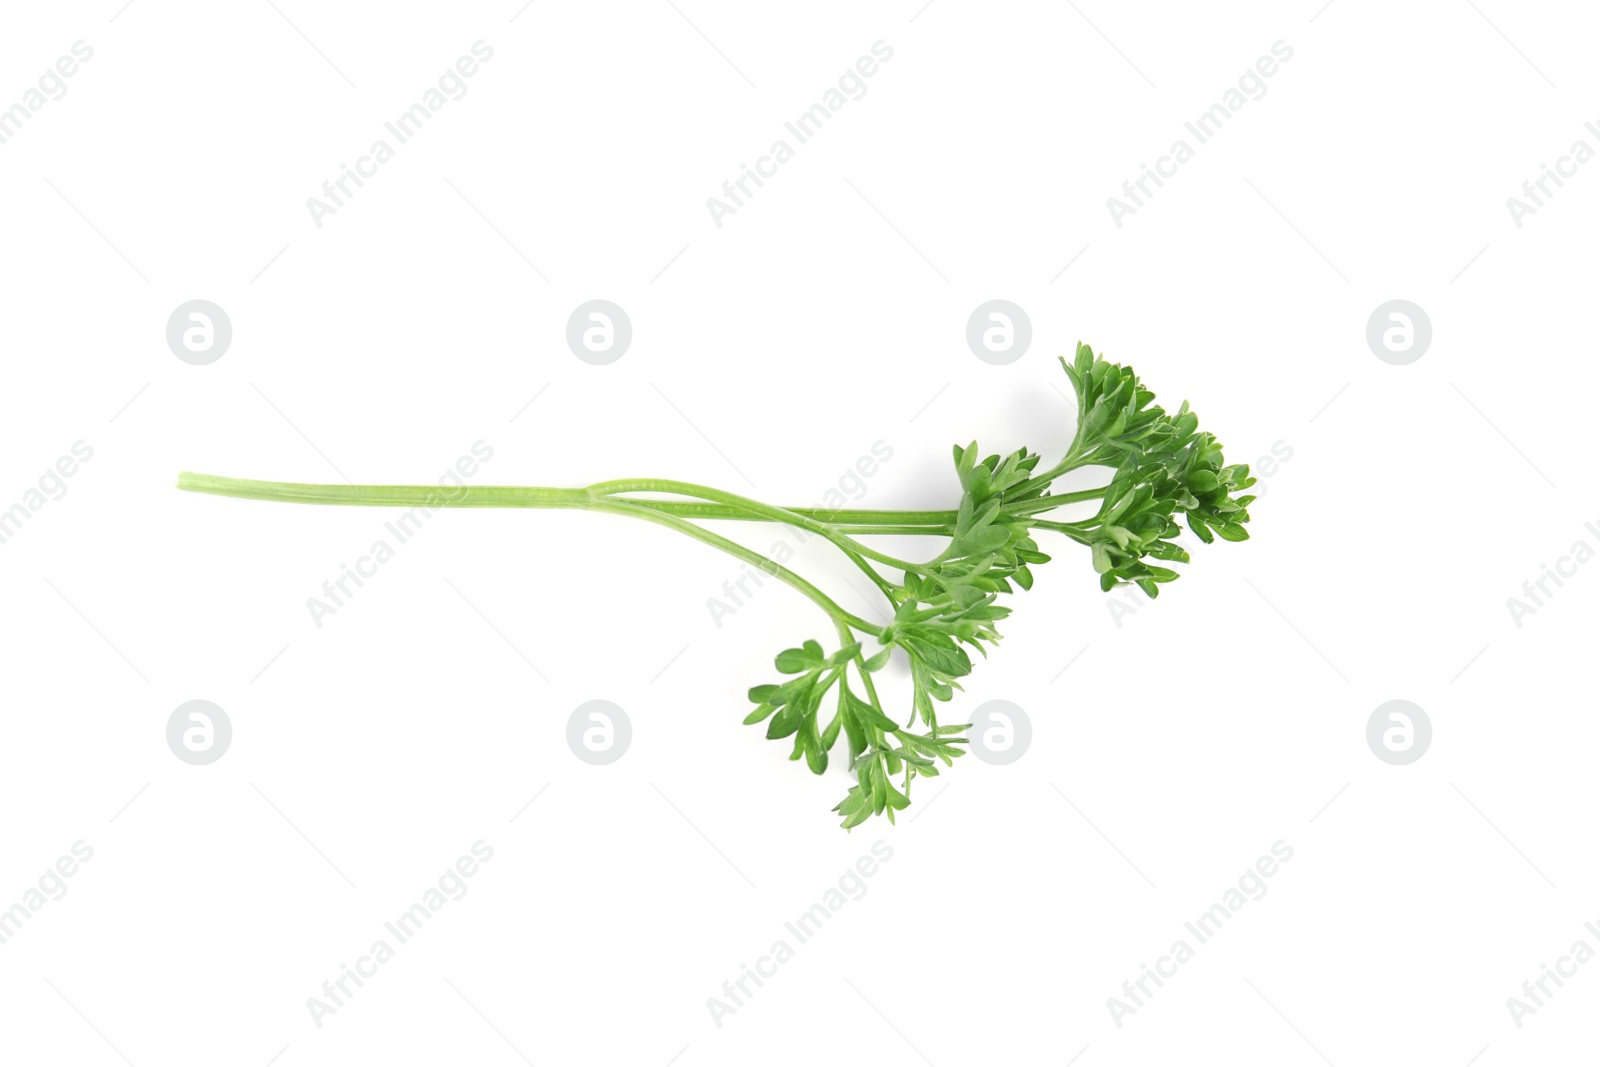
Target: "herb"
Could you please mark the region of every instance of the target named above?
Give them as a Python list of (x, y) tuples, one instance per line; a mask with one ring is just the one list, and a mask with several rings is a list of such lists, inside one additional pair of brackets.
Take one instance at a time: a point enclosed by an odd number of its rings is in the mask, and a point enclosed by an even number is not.
[[(1202, 542), (1246, 540), (1250, 495), (1235, 496), (1255, 483), (1246, 465), (1227, 465), (1215, 437), (1202, 431), (1186, 402), (1174, 413), (1164, 411), (1130, 368), (1107, 362), (1080, 343), (1074, 360), (1061, 362), (1076, 394), (1079, 420), (1071, 443), (1058, 463), (1040, 471), (1041, 456), (1026, 449), (980, 458), (977, 443), (953, 448), (961, 495), (955, 511), (828, 510), (778, 507), (706, 486), (660, 479), (612, 480), (584, 488), (470, 487), (449, 497), (430, 486), (348, 486), (266, 482), (181, 473), (177, 485), (186, 490), (257, 499), (357, 505), (576, 508), (634, 517), (681, 532), (771, 574), (809, 598), (831, 620), (837, 644), (830, 651), (814, 638), (778, 654), (774, 665), (782, 680), (752, 687), (746, 724), (765, 723), (769, 739), (793, 739), (791, 757), (822, 775), (843, 733), (845, 758), (856, 780), (836, 809), (845, 828), (907, 808), (914, 779), (934, 776), (963, 752), (968, 724), (941, 725), (937, 712), (973, 669), (972, 655), (1001, 640), (995, 625), (1011, 613), (1000, 596), (1033, 587), (1033, 568), (1050, 561), (1032, 537), (1037, 530), (1058, 534), (1087, 548), (1102, 590), (1132, 583), (1152, 598), (1179, 574), (1162, 563), (1188, 563), (1188, 553), (1176, 541), (1180, 517)], [(799, 574), (698, 524), (705, 519), (780, 522), (818, 534), (838, 548), (886, 598), (893, 618), (882, 627), (850, 613)], [(875, 680), (897, 648), (909, 663), (912, 692), (905, 725), (887, 713)], [(859, 538), (887, 534), (929, 535), (947, 540), (941, 553), (923, 562), (906, 561), (873, 549)], [(1106, 487), (1052, 495), (1050, 483), (1065, 473), (1092, 465), (1115, 470)], [(1096, 515), (1074, 523), (1043, 518), (1060, 505), (1100, 500)]]

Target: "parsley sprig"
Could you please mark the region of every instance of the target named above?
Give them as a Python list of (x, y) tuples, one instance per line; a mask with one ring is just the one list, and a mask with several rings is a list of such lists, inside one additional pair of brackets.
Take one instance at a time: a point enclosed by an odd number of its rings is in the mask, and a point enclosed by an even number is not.
[[(981, 457), (976, 442), (952, 450), (961, 497), (952, 511), (842, 510), (779, 507), (710, 487), (663, 479), (612, 480), (580, 489), (473, 486), (441, 498), (437, 487), (309, 485), (181, 473), (177, 485), (186, 490), (255, 499), (359, 505), (578, 508), (639, 518), (685, 534), (769, 573), (810, 599), (830, 619), (838, 645), (830, 651), (814, 638), (779, 653), (773, 664), (783, 680), (750, 688), (747, 725), (765, 724), (768, 739), (792, 739), (790, 758), (823, 775), (842, 735), (853, 784), (835, 809), (847, 830), (878, 814), (891, 819), (910, 804), (913, 780), (936, 775), (964, 753), (966, 724), (940, 724), (937, 707), (949, 702), (973, 668), (972, 653), (983, 655), (1002, 638), (996, 627), (1012, 610), (1000, 598), (1034, 586), (1034, 569), (1050, 560), (1033, 538), (1035, 530), (1056, 533), (1087, 548), (1102, 590), (1129, 583), (1154, 598), (1179, 572), (1161, 564), (1190, 562), (1178, 542), (1180, 518), (1202, 542), (1246, 540), (1253, 479), (1246, 464), (1226, 465), (1221, 446), (1184, 402), (1174, 414), (1162, 409), (1131, 368), (1106, 361), (1082, 343), (1062, 366), (1075, 392), (1078, 414), (1073, 439), (1058, 463), (1041, 470), (1041, 456), (1026, 449)], [(889, 622), (879, 626), (844, 609), (822, 590), (780, 563), (702, 526), (704, 520), (768, 521), (790, 525), (823, 537), (863, 572), (887, 601)], [(904, 724), (889, 713), (875, 681), (898, 650), (909, 667), (911, 693)], [(928, 535), (947, 541), (938, 555), (921, 562), (899, 559), (860, 540), (882, 534)], [(1052, 495), (1051, 484), (1063, 475), (1089, 466), (1115, 471), (1105, 487)], [(1101, 505), (1090, 518), (1068, 522), (1044, 517), (1062, 505), (1095, 500)]]

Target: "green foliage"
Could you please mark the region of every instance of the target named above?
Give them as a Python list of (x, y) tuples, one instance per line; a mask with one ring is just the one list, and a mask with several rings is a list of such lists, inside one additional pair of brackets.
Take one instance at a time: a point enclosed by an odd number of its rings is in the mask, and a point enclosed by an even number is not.
[[(878, 636), (880, 650), (867, 660), (856, 641), (827, 657), (815, 640), (778, 654), (777, 669), (800, 676), (780, 686), (759, 686), (749, 694), (757, 706), (745, 721), (760, 722), (772, 715), (768, 738), (795, 737), (792, 756), (821, 775), (842, 727), (856, 781), (836, 809), (847, 829), (881, 813), (891, 819), (909, 804), (913, 778), (934, 776), (964, 751), (966, 725), (942, 726), (936, 704), (950, 701), (973, 666), (969, 650), (984, 654), (1001, 639), (995, 625), (1011, 613), (999, 597), (1034, 585), (1033, 567), (1050, 561), (1030, 535), (1035, 527), (1060, 532), (1086, 546), (1103, 590), (1130, 582), (1152, 597), (1179, 572), (1150, 561), (1188, 563), (1189, 555), (1177, 542), (1180, 516), (1203, 542), (1245, 540), (1251, 496), (1234, 496), (1254, 483), (1245, 465), (1227, 465), (1215, 437), (1197, 430), (1198, 420), (1186, 403), (1168, 416), (1130, 368), (1108, 363), (1080, 344), (1073, 361), (1061, 361), (1078, 398), (1079, 418), (1072, 443), (1061, 463), (1039, 475), (1040, 456), (1025, 449), (980, 459), (976, 442), (952, 448), (961, 493), (945, 550), (927, 564), (905, 568), (898, 583), (878, 580), (895, 612)], [(1080, 523), (1056, 523), (1035, 517), (1058, 505), (1048, 494), (1052, 480), (1067, 471), (1091, 464), (1116, 468), (1095, 517)], [(905, 727), (885, 712), (871, 679), (897, 649), (907, 661), (912, 685), (910, 713)], [(823, 697), (837, 685), (836, 710), (827, 726), (817, 727)], [(865, 697), (853, 691), (847, 676), (854, 667)]]
[(1061, 361), (1077, 393), (1083, 417), (1070, 454), (1085, 456), (1084, 462), (1116, 466), (1117, 471), (1104, 493), (1103, 504), (1090, 529), (1062, 530), (1091, 548), (1091, 559), (1104, 591), (1129, 581), (1154, 598), (1160, 585), (1175, 580), (1178, 572), (1146, 561), (1189, 562), (1188, 554), (1171, 540), (1181, 533), (1176, 521), (1179, 515), (1202, 542), (1213, 543), (1213, 532), (1228, 541), (1246, 541), (1251, 496), (1233, 496), (1254, 484), (1247, 465), (1225, 465), (1221, 446), (1212, 434), (1198, 431), (1198, 419), (1185, 401), (1171, 417), (1153, 403), (1154, 395), (1144, 388), (1132, 369), (1108, 363), (1080, 343), (1074, 362)]

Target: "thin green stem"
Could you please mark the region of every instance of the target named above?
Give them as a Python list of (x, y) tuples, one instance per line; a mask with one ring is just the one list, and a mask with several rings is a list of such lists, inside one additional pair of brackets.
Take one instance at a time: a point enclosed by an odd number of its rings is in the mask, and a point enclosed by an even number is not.
[(836, 524), (833, 528), (842, 533), (854, 536), (871, 535), (930, 536), (954, 536), (954, 527), (950, 525), (938, 525), (920, 526), (883, 524), (861, 525)]
[[(883, 708), (874, 683), (866, 668), (864, 656), (858, 651), (854, 661), (865, 688), (870, 704), (881, 714), (887, 715)], [(863, 723), (870, 736), (872, 748), (883, 749), (886, 744), (884, 730), (872, 723)]]
[(529, 487), (416, 485), (336, 485), (263, 481), (185, 472), (178, 475), (177, 487), (184, 490), (248, 499), (339, 505), (370, 506), (581, 508), (589, 506), (591, 499), (587, 490)]
[[(828, 523), (808, 518), (795, 512), (714, 488), (680, 481), (656, 479), (603, 481), (590, 487), (590, 493), (613, 497), (618, 494), (645, 492), (668, 493), (693, 497), (734, 507), (771, 520), (793, 525), (824, 537), (842, 549), (902, 570), (922, 573), (921, 566), (878, 551), (838, 532)], [(652, 503), (630, 500), (630, 503)]]
[[(894, 606), (894, 602), (891, 590), (894, 588), (878, 571), (859, 554), (849, 547), (839, 545), (841, 551), (858, 569), (862, 571)], [(646, 507), (652, 510), (659, 510), (658, 505), (666, 502), (651, 500), (641, 500), (629, 498), (628, 502), (641, 507)], [(737, 517), (744, 519), (762, 519), (766, 521), (780, 521), (752, 512), (747, 512)], [(613, 496), (609, 499), (619, 499)]]
[(611, 512), (641, 518), (679, 531), (770, 573), (804, 594), (836, 620), (877, 636), (883, 629), (847, 611), (811, 583), (767, 557), (676, 516), (656, 511), (650, 504), (595, 497), (590, 489), (564, 489), (541, 487), (340, 485), (274, 482), (181, 472), (176, 485), (183, 490), (250, 499), (337, 505), (403, 507), (496, 507), (563, 508)]
[[(866, 668), (864, 656), (859, 653), (855, 658), (855, 662), (872, 706), (881, 713), (888, 715), (882, 706), (870, 673)], [(875, 732), (881, 738), (883, 731), (874, 727)]]
[(1085, 535), (1084, 529), (1077, 524), (1064, 523), (1045, 521), (1038, 521), (1031, 524), (1033, 528), (1048, 530), (1062, 534), (1081, 543), (1088, 544), (1089, 540)]
[(849, 612), (801, 576), (757, 552), (687, 521), (624, 501), (596, 502), (589, 504), (590, 510), (633, 516), (677, 531), (738, 558), (778, 578), (812, 600), (836, 621), (873, 635), (882, 635), (883, 629)]
[[(581, 509), (591, 506), (593, 487), (576, 489), (526, 486), (351, 485), (265, 481), (185, 472), (179, 473), (178, 489), (244, 499), (354, 506), (556, 508)], [(684, 519), (795, 522), (796, 517), (828, 525), (834, 532), (850, 535), (952, 535), (956, 511), (868, 510), (794, 507), (770, 508), (787, 516), (779, 520), (744, 506), (690, 501), (631, 500), (665, 514)], [(1012, 512), (1023, 517), (1043, 513), (1064, 504), (1101, 499), (1104, 488), (1052, 495), (1014, 505)]]
[[(927, 525), (949, 525), (956, 521), (957, 513), (952, 511), (834, 509), (817, 507), (786, 506), (781, 509), (794, 515), (827, 523), (838, 528), (854, 524), (888, 524), (913, 528), (903, 532), (921, 533)], [(755, 517), (743, 509), (720, 504), (691, 501), (660, 501), (649, 501), (666, 512), (680, 517), (703, 520), (748, 520)]]
[(1107, 487), (1100, 487), (1055, 494), (1020, 502), (1006, 508), (1010, 513), (1027, 516), (1044, 513), (1062, 505), (1099, 500), (1104, 497)]

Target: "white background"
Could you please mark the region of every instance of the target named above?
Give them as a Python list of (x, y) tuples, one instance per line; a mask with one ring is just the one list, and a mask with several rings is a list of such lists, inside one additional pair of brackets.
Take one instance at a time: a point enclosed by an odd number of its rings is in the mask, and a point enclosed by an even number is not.
[[(1600, 119), (1593, 12), (1576, 3), (970, 4), (496, 3), (110, 2), (9, 7), (0, 41), (0, 107), (14, 104), (78, 40), (95, 54), (0, 151), (5, 371), (0, 508), (10, 508), (79, 439), (95, 454), (0, 550), (5, 676), (0, 908), (14, 904), (79, 839), (95, 854), (0, 952), (0, 1059), (71, 1064), (600, 1063), (1028, 1063), (1495, 1064), (1572, 1061), (1591, 1041), (1600, 965), (1585, 966), (1519, 1029), (1505, 1003), (1600, 920), (1591, 652), (1600, 567), (1585, 566), (1518, 628), (1505, 603), (1600, 520), (1591, 480), (1597, 162), (1516, 227), (1505, 202)], [(1159, 600), (1117, 619), (1081, 551), (1062, 542), (947, 716), (1007, 698), (1031, 716), (1032, 747), (1005, 768), (967, 759), (920, 791), (902, 824), (836, 828), (844, 771), (815, 779), (740, 719), (778, 649), (830, 631), (804, 599), (772, 583), (718, 628), (706, 607), (739, 565), (669, 531), (598, 514), (446, 511), (319, 629), (305, 602), (381, 536), (389, 513), (196, 497), (171, 488), (178, 469), (286, 480), (430, 483), (480, 439), (495, 450), (478, 483), (570, 485), (623, 476), (687, 477), (793, 505), (815, 503), (878, 440), (894, 449), (864, 496), (869, 506), (952, 506), (951, 442), (1060, 451), (1074, 419), (1056, 359), (1080, 338), (1135, 366), (1169, 407), (1188, 397), (1237, 462), (1292, 449), (1265, 484), (1248, 544), (1205, 547)], [(419, 935), (319, 1028), (305, 1005), (479, 839), (495, 854)], [(705, 204), (881, 39), (894, 58), (721, 229)], [(305, 205), (481, 39), (495, 54), (412, 142), (318, 229)], [(894, 850), (855, 900), (719, 1028), (706, 1006), (880, 839)], [(1116, 227), (1105, 205), (1281, 39), (1294, 56), (1139, 212)], [(1113, 1023), (1114, 997), (1281, 839), (1294, 858), (1136, 1014)], [(566, 317), (592, 297), (625, 307), (635, 340), (612, 366), (582, 364), (564, 344)], [(989, 367), (966, 348), (966, 317), (993, 297), (1025, 307), (1035, 335), (1022, 360)], [(625, 707), (635, 736), (621, 761), (591, 768), (566, 748), (567, 716), (596, 697)], [(189, 767), (164, 742), (172, 709), (198, 697), (226, 708), (235, 736), (220, 762)], [(200, 297), (227, 309), (235, 338), (214, 365), (182, 364), (164, 342), (172, 309)], [(1372, 709), (1400, 697), (1426, 709), (1435, 738), (1412, 766), (1380, 763), (1364, 740)], [(1367, 349), (1367, 316), (1396, 297), (1426, 309), (1435, 338), (1419, 362), (1391, 367)], [(796, 565), (866, 612), (819, 545)], [(782, 530), (740, 531), (765, 551)]]

